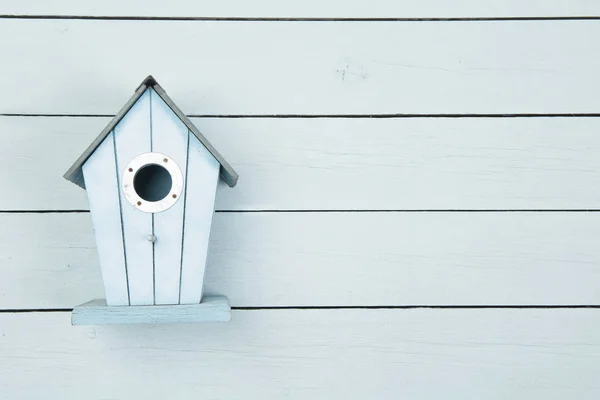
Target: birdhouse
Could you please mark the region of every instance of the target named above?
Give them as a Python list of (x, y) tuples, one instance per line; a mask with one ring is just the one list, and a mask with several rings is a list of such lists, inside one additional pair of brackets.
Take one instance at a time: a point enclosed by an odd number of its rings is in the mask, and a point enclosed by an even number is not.
[(66, 179), (86, 190), (90, 208), (105, 291), (106, 300), (95, 300), (75, 308), (72, 315), (72, 324), (133, 323), (159, 323), (205, 321), (226, 321), (230, 319), (230, 306), (225, 296), (203, 296), (203, 283), (218, 180), (222, 179), (233, 188), (239, 176), (177, 106), (152, 76), (148, 76), (121, 110), (64, 175)]

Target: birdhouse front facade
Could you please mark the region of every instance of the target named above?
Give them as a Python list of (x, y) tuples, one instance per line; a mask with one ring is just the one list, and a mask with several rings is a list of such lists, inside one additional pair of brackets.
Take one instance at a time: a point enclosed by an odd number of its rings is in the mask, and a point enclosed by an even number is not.
[(233, 187), (237, 181), (237, 174), (173, 102), (150, 75), (139, 87), (133, 96), (66, 174), (65, 178), (86, 189), (90, 207), (108, 306), (169, 305), (201, 303), (203, 285), (217, 186), (220, 177)]

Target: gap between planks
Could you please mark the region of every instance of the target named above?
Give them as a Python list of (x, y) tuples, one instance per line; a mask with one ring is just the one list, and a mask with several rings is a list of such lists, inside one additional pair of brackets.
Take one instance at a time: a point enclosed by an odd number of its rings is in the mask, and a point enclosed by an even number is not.
[(76, 15), (34, 15), (12, 14), (0, 14), (0, 19), (43, 20), (92, 20), (115, 21), (179, 21), (184, 22), (207, 21), (234, 22), (448, 22), (511, 21), (566, 21), (589, 20), (600, 20), (600, 16), (567, 16), (513, 17), (432, 17), (428, 18), (412, 17), (407, 18), (397, 17), (340, 17), (336, 18), (326, 17), (222, 17), (200, 16), (175, 16), (171, 17), (163, 16), (98, 16)]
[[(475, 309), (600, 309), (600, 305), (595, 305), (590, 305), (386, 305), (364, 306), (235, 306), (230, 308), (235, 311), (250, 311), (273, 310), (403, 310), (426, 309), (436, 309), (459, 310), (466, 309), (470, 310)], [(34, 309), (0, 309), (0, 314), (5, 313), (51, 313), (72, 312), (73, 308), (51, 308), (47, 309), (39, 308)]]
[[(600, 117), (600, 113), (502, 113), (496, 114), (490, 113), (468, 114), (448, 113), (426, 114), (385, 113), (383, 114), (186, 114), (190, 118), (212, 118), (235, 119), (346, 119), (391, 119), (428, 118), (426, 119), (437, 118), (463, 119), (472, 118), (595, 118)], [(0, 113), (0, 117), (40, 117), (63, 118), (113, 118), (115, 114), (68, 114), (36, 113)]]
[[(318, 210), (320, 209), (308, 210), (304, 209), (298, 210), (266, 210), (215, 210), (215, 213), (591, 213), (600, 212), (600, 209), (396, 209), (369, 209), (338, 209)], [(75, 210), (0, 210), (0, 214), (67, 214), (90, 213), (90, 210), (80, 209)]]

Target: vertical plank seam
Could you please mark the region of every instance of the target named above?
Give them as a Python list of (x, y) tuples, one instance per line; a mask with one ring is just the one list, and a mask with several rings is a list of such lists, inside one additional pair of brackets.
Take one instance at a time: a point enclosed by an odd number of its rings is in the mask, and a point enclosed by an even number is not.
[(184, 192), (184, 198), (182, 224), (182, 238), (180, 258), (180, 280), (179, 285), (178, 304), (181, 304), (182, 275), (183, 271), (183, 258), (185, 235), (185, 229), (186, 219), (185, 219), (187, 203), (187, 188), (189, 168), (190, 148), (190, 137), (192, 133), (191, 133), (188, 128), (187, 141), (186, 161), (185, 168), (185, 178), (183, 194)]
[(128, 268), (126, 246), (124, 231), (123, 215), (123, 211), (121, 195), (121, 185), (119, 173), (119, 167), (117, 153), (117, 148), (115, 131), (114, 130), (111, 132), (113, 143), (113, 152), (115, 164), (115, 169), (117, 184), (117, 191), (119, 203), (120, 218), (122, 239), (123, 246), (123, 250), (125, 269), (126, 284), (127, 292), (127, 297), (128, 305), (131, 305), (130, 294), (129, 280), (128, 273)]
[[(153, 90), (148, 88), (149, 94), (149, 104), (150, 110), (149, 108), (150, 128), (150, 152), (153, 152), (153, 123), (152, 106)], [(153, 280), (152, 282), (153, 286), (153, 304), (156, 304), (156, 279), (155, 256), (155, 246), (156, 240), (151, 242), (152, 248), (152, 258)], [(151, 231), (152, 236), (155, 236), (154, 217), (154, 213), (151, 213)]]
[[(206, 274), (206, 269), (208, 268), (207, 261), (208, 263), (211, 242), (211, 238), (213, 230), (212, 226), (213, 226), (215, 214), (216, 202), (216, 194), (218, 187), (219, 182), (221, 178), (220, 171), (221, 165), (218, 166), (216, 184), (214, 188), (214, 193), (212, 209), (211, 221), (209, 229), (208, 239), (206, 244), (207, 248), (205, 256), (204, 264), (204, 268), (202, 278), (202, 285), (200, 289), (201, 296), (200, 297), (200, 304), (202, 301), (203, 294), (204, 281)], [(215, 159), (218, 162), (219, 161)]]

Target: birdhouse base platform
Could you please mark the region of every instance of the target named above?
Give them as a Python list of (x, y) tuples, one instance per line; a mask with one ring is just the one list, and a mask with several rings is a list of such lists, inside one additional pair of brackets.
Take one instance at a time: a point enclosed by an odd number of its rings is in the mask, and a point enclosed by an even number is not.
[(121, 306), (108, 306), (103, 298), (88, 302), (74, 308), (72, 314), (72, 325), (96, 325), (119, 324), (164, 324), (210, 322), (226, 322), (231, 320), (231, 309), (227, 296), (205, 296), (199, 304)]

